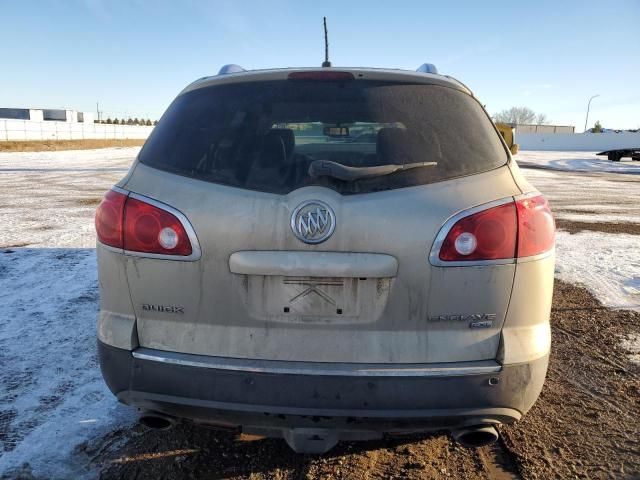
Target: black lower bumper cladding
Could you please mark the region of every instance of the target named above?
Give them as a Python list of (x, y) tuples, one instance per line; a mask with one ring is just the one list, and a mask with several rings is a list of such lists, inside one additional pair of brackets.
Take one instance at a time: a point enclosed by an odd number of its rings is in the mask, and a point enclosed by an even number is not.
[(543, 384), (547, 368), (548, 356), (530, 363), (504, 366), (498, 373), (450, 376), (388, 376), (382, 377), (288, 374), (277, 374), (247, 371), (212, 369), (158, 362), (134, 357), (130, 351), (120, 349), (98, 342), (99, 357), (103, 376), (111, 391), (125, 404), (199, 422), (225, 426), (248, 426), (270, 428), (293, 428), (316, 427), (381, 431), (388, 432), (419, 431), (458, 428), (462, 426), (492, 423), (510, 423), (519, 419), (537, 399)]

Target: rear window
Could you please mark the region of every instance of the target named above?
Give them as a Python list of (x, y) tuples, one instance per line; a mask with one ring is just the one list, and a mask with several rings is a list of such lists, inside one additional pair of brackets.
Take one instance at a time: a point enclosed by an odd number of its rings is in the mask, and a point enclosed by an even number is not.
[[(248, 189), (284, 194), (305, 186), (315, 185), (328, 187), (342, 194), (364, 193), (425, 184), (486, 171), (505, 164), (508, 157), (489, 120), (477, 101), (467, 94), (444, 86), (356, 80), (345, 82), (277, 81), (230, 84), (197, 89), (179, 96), (171, 105), (141, 150), (139, 158), (142, 163), (156, 168), (202, 180)], [(385, 175), (343, 180), (327, 175), (310, 174), (310, 164), (317, 160), (326, 160), (355, 168), (435, 162), (436, 165), (401, 170)]]

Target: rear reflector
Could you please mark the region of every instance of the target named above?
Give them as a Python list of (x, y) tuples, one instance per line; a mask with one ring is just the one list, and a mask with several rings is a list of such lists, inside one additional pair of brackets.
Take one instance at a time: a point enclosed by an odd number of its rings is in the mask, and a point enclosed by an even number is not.
[(111, 190), (106, 194), (104, 199), (98, 207), (95, 220), (98, 239), (101, 243), (127, 251), (174, 256), (188, 256), (192, 254), (193, 250), (189, 236), (183, 223), (174, 214), (169, 211), (170, 207), (164, 208), (141, 199)]
[(523, 258), (542, 254), (552, 250), (555, 240), (555, 224), (546, 199), (539, 195), (486, 209), (472, 214), (457, 221), (450, 229), (440, 247), (438, 257), (441, 262), (471, 262)]
[(327, 70), (323, 70), (321, 71), (313, 71), (293, 72), (288, 75), (288, 80), (305, 81), (326, 81), (330, 82), (345, 81), (351, 81), (355, 79), (354, 75), (350, 72), (346, 72)]

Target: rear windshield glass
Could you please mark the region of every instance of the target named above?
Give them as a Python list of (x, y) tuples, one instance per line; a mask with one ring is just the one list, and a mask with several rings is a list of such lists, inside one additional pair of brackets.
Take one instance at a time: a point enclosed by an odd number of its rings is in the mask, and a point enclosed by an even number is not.
[[(324, 186), (345, 194), (363, 193), (419, 185), (486, 171), (505, 164), (507, 155), (488, 118), (476, 100), (464, 93), (443, 86), (358, 80), (343, 82), (290, 81), (285, 80), (221, 85), (193, 90), (178, 97), (169, 108), (142, 149), (139, 158), (142, 164), (203, 180), (242, 188), (282, 194), (310, 185)], [(347, 178), (310, 166), (317, 160), (325, 160), (349, 167), (357, 174)], [(385, 165), (404, 165), (405, 169), (373, 169)]]

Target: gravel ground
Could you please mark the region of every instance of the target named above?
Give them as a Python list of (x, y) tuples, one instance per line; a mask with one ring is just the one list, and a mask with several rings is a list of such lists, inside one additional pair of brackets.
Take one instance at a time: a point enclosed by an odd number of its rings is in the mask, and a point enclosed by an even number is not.
[(625, 351), (619, 339), (640, 333), (640, 313), (603, 308), (585, 289), (556, 281), (552, 315), (553, 340), (550, 367), (542, 394), (530, 412), (516, 425), (502, 428), (503, 441), (517, 463), (522, 477), (529, 479), (568, 478), (640, 478), (640, 419), (640, 365), (630, 362), (629, 351)]
[[(189, 425), (183, 425), (169, 432), (145, 432), (138, 429), (124, 446), (106, 455), (106, 463), (101, 472), (100, 479), (135, 478), (139, 479), (222, 478), (234, 479), (361, 478), (407, 478), (411, 479), (443, 477), (475, 479), (488, 478), (488, 470), (484, 468), (480, 454), (456, 445), (445, 436), (405, 438), (374, 442), (350, 443), (341, 444), (327, 454), (320, 456), (297, 455), (290, 450), (284, 441), (269, 439), (246, 440), (231, 433), (225, 433)], [(147, 458), (148, 452), (154, 452), (162, 456)]]

